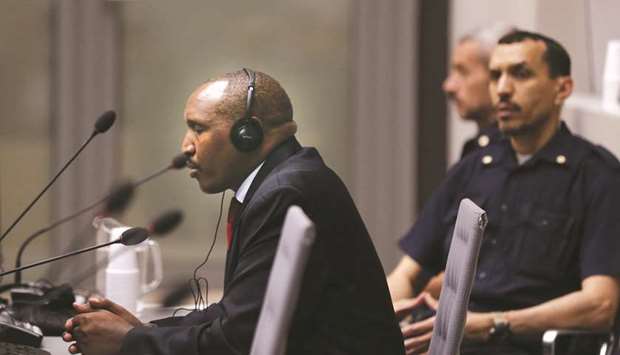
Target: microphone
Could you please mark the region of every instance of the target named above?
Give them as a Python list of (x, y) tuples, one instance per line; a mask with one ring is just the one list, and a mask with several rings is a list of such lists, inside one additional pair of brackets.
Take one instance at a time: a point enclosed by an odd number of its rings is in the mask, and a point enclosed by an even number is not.
[[(185, 167), (189, 158), (186, 154), (182, 153), (174, 157), (171, 162), (167, 166), (144, 178), (135, 182), (130, 181), (119, 185), (109, 194), (103, 198), (71, 215), (63, 218), (52, 224), (37, 231), (28, 237), (21, 245), (17, 254), (15, 267), (18, 268), (21, 266), (21, 257), (26, 246), (39, 236), (89, 211), (101, 204), (105, 202), (105, 206), (101, 214), (107, 215), (124, 210), (132, 197), (136, 188), (148, 181), (170, 170), (178, 170)], [(21, 272), (15, 273), (15, 284), (21, 284)]]
[(110, 110), (103, 113), (97, 120), (94, 126), (94, 130), (90, 136), (60, 170), (50, 181), (44, 188), (35, 198), (23, 211), (0, 237), (0, 242), (4, 239), (26, 214), (66, 169), (70, 165), (92, 140), (96, 136), (107, 131), (113, 125), (116, 118), (116, 113)]
[(131, 246), (136, 245), (142, 242), (148, 238), (150, 234), (148, 230), (144, 228), (138, 227), (134, 227), (124, 231), (121, 235), (116, 241), (110, 242), (106, 245), (109, 245), (119, 243), (127, 246)]
[(95, 129), (93, 133), (93, 136), (101, 133), (105, 133), (114, 123), (116, 118), (116, 114), (114, 111), (110, 110), (105, 112), (98, 118), (98, 119), (95, 124)]
[(113, 241), (85, 248), (58, 256), (46, 259), (11, 270), (0, 273), (0, 277), (13, 273), (45, 264), (72, 256), (80, 254), (100, 248), (119, 243), (127, 246), (136, 245), (148, 238), (149, 232), (147, 229), (139, 227), (134, 227), (123, 232), (119, 238)]
[(127, 208), (134, 195), (136, 186), (132, 181), (127, 181), (117, 185), (117, 186), (112, 189), (111, 193), (104, 198), (101, 202), (104, 202), (104, 206), (102, 210), (98, 215), (109, 215), (122, 212)]
[(190, 157), (184, 153), (180, 153), (174, 157), (169, 165), (158, 171), (146, 177), (141, 180), (138, 180), (135, 184), (136, 187), (156, 177), (157, 177), (170, 170), (179, 170), (187, 167), (187, 163)]
[(148, 226), (148, 230), (150, 231), (152, 235), (162, 235), (166, 234), (170, 232), (174, 229), (182, 222), (184, 217), (182, 211), (178, 209), (173, 209), (163, 213), (159, 216)]
[(179, 169), (187, 167), (187, 163), (191, 156), (185, 153), (181, 153), (174, 157), (172, 161), (171, 166), (173, 169)]

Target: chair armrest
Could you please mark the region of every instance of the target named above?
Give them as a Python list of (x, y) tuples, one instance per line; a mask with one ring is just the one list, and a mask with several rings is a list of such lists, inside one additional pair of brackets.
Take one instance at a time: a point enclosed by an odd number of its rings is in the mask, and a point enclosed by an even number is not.
[(543, 335), (543, 355), (560, 355), (587, 354), (606, 355), (611, 353), (615, 339), (612, 332), (608, 331), (578, 330), (570, 329), (552, 329), (546, 331)]

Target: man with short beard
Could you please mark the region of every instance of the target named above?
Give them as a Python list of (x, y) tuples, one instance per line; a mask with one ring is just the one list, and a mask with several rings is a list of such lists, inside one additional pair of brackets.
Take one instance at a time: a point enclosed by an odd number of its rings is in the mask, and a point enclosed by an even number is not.
[[(455, 166), (427, 204), (412, 229), (402, 238), (400, 245), (406, 254), (390, 276), (390, 286), (398, 283), (400, 292), (391, 296), (398, 301), (396, 311), (401, 313), (423, 303), (435, 308), (437, 302), (427, 294), (415, 296), (411, 287), (422, 271), (437, 273), (444, 269), (459, 204), (462, 198), (469, 198), (487, 211), (489, 220), (481, 249), (466, 322), (462, 354), (496, 354), (529, 355), (541, 353), (541, 335), (548, 328), (608, 329), (612, 324), (618, 307), (620, 264), (617, 256), (620, 250), (620, 220), (616, 215), (620, 208), (620, 162), (606, 150), (572, 134), (560, 117), (562, 105), (573, 89), (569, 55), (558, 42), (540, 34), (522, 31), (516, 31), (501, 38), (490, 59), (490, 91), (500, 131), (507, 137), (502, 141), (469, 155)], [(427, 349), (434, 323), (432, 317), (403, 328), (407, 354), (423, 353)]]

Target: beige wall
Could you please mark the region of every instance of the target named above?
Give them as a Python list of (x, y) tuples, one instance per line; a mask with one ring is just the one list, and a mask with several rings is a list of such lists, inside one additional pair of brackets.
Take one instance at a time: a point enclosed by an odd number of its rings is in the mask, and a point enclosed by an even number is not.
[[(5, 0), (0, 3), (0, 102), (0, 199), (2, 230), (4, 231), (39, 192), (49, 179), (50, 157), (49, 121), (50, 101), (49, 87), (50, 81), (49, 60), (50, 62), (49, 19), (50, 1)], [(50, 195), (46, 194), (40, 201), (13, 231), (1, 242), (5, 260), (4, 269), (12, 268), (17, 248), (24, 238), (42, 225), (49, 222), (50, 208)], [(32, 261), (48, 255), (49, 239), (34, 243), (24, 256), (25, 261)], [(27, 276), (38, 277), (44, 272), (39, 269), (25, 272)]]
[[(611, 39), (620, 39), (620, 27), (617, 23), (617, 15), (620, 10), (620, 3), (616, 0), (549, 0), (539, 2), (537, 13), (537, 29), (561, 41), (570, 53), (573, 63), (573, 74), (576, 84), (576, 93), (595, 93), (600, 94), (602, 74), (605, 56), (607, 41)], [(561, 12), (556, 10), (562, 8)]]

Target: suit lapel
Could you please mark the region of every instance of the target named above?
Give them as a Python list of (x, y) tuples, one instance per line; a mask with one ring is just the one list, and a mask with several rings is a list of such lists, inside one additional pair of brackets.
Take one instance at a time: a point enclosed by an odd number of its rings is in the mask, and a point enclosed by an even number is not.
[(276, 167), (302, 148), (295, 137), (291, 137), (278, 146), (269, 154), (261, 168), (252, 182), (242, 205), (236, 222), (233, 227), (233, 237), (231, 246), (227, 253), (224, 285), (226, 293), (227, 286), (237, 265), (239, 252), (239, 227), (243, 222), (245, 210), (254, 194), (265, 179)]

